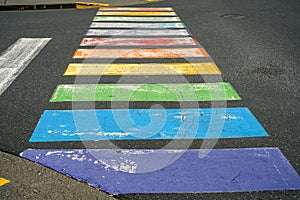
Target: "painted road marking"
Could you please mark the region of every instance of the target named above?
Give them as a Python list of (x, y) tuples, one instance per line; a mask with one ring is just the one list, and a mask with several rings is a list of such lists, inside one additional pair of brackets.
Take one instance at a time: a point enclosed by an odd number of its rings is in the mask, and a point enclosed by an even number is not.
[(82, 59), (105, 58), (111, 58), (115, 59), (122, 58), (128, 59), (133, 58), (202, 58), (204, 57), (209, 58), (209, 56), (206, 51), (202, 48), (178, 48), (166, 49), (162, 49), (156, 48), (158, 49), (77, 49), (74, 54), (72, 59)]
[(111, 6), (108, 4), (99, 3), (95, 3), (79, 2), (74, 3), (76, 4), (76, 8), (78, 9), (93, 8), (104, 6)]
[(0, 178), (0, 186), (2, 186), (8, 183), (10, 183), (10, 181), (6, 179), (2, 178)]
[(252, 113), (246, 108), (217, 108), (213, 109), (208, 108), (204, 109), (167, 109), (163, 110), (159, 109), (152, 110), (148, 109), (98, 110), (46, 110), (40, 119), (30, 139), (30, 142), (50, 142), (73, 141), (98, 140), (116, 140), (171, 139), (201, 139), (232, 138), (259, 137), (268, 135)]
[(21, 156), (79, 180), (88, 182), (91, 185), (112, 194), (147, 193), (189, 193), (212, 192), (236, 192), (257, 191), (280, 190), (300, 190), (300, 177), (287, 160), (278, 148), (238, 148), (236, 149), (211, 149), (209, 153), (203, 158), (199, 158), (199, 153), (206, 153), (207, 149), (172, 150), (158, 149), (133, 149), (129, 150), (117, 149), (81, 149), (59, 150), (55, 149), (33, 150), (30, 149), (23, 152)]
[(122, 22), (124, 23), (118, 22), (120, 23), (114, 22), (93, 22), (90, 27), (93, 28), (150, 28), (154, 29), (175, 28), (186, 28), (186, 26), (182, 23), (128, 23)]
[(76, 76), (97, 75), (95, 76), (104, 75), (185, 75), (208, 74), (221, 74), (221, 72), (218, 68), (215, 63), (211, 62), (206, 63), (205, 62), (201, 63), (150, 63), (134, 64), (120, 63), (104, 64), (98, 63), (100, 64), (83, 63), (85, 64), (73, 63), (69, 64), (66, 71), (65, 70), (64, 76)]
[(80, 46), (181, 46), (196, 45), (200, 45), (195, 38), (189, 37), (181, 37), (179, 38), (84, 38), (81, 43)]
[(230, 84), (231, 83), (200, 83), (178, 84), (72, 84), (58, 85), (50, 101), (51, 102), (80, 101), (177, 101), (203, 101), (226, 100), (241, 100), (240, 97)]
[(101, 11), (159, 11), (163, 12), (164, 11), (173, 11), (173, 8), (169, 7), (149, 7), (145, 8), (139, 7), (102, 7), (98, 9)]
[(130, 22), (128, 21), (135, 22), (170, 22), (176, 22), (181, 21), (179, 17), (132, 17), (114, 16), (95, 16), (93, 20), (94, 21), (119, 21)]
[(38, 54), (51, 39), (52, 38), (20, 38), (12, 45), (5, 51), (1, 54), (0, 59), (0, 96), (4, 92), (21, 73)]
[(191, 35), (187, 30), (183, 29), (178, 30), (174, 29), (155, 29), (151, 30), (139, 29), (89, 29), (86, 35), (87, 36), (126, 36), (124, 37), (133, 36), (179, 36), (189, 36)]
[(129, 12), (117, 12), (119, 11), (113, 12), (115, 11), (108, 12), (98, 11), (96, 15), (101, 16), (176, 16), (176, 13), (174, 12), (154, 12), (156, 11), (150, 12), (137, 12), (133, 11)]

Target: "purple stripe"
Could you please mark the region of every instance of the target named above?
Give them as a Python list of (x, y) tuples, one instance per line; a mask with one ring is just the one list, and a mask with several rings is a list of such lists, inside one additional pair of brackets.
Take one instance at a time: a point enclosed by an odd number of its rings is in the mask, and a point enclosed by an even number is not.
[(67, 174), (78, 180), (86, 181), (90, 184), (112, 194), (143, 193), (183, 193), (206, 192), (232, 192), (253, 191), (276, 190), (296, 190), (300, 189), (300, 178), (296, 172), (282, 154), (278, 148), (250, 148), (246, 149), (214, 149), (201, 159), (199, 156), (204, 154), (207, 150), (188, 150), (184, 152), (176, 150), (110, 150), (106, 149), (98, 150), (27, 150), (22, 153), (22, 157), (26, 158), (44, 165), (64, 174)]

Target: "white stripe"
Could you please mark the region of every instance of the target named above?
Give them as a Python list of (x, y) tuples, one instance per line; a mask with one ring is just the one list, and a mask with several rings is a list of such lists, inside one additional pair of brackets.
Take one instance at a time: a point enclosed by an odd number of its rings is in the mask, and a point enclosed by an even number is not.
[(185, 28), (185, 26), (181, 23), (122, 23), (106, 22), (98, 23), (100, 22), (95, 22), (91, 24), (91, 28)]
[(90, 29), (87, 33), (86, 35), (89, 36), (188, 36), (189, 34), (185, 29), (181, 30), (168, 29), (154, 30), (133, 29), (127, 30), (107, 29), (106, 29)]
[(18, 40), (5, 51), (1, 54), (0, 59), (0, 95), (5, 91), (18, 76), (36, 56), (42, 49), (52, 38), (21, 38)]
[(170, 22), (175, 21), (173, 22), (180, 21), (181, 21), (179, 17), (132, 17), (114, 16), (96, 16), (93, 21), (123, 21), (127, 22), (131, 21), (132, 23), (133, 21), (140, 22), (138, 21), (145, 22)]

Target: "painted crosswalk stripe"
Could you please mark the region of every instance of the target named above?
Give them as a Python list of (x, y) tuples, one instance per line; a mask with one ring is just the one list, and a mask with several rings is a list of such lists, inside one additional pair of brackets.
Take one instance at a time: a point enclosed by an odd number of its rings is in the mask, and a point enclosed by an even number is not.
[[(110, 6), (110, 4), (99, 3), (95, 3), (81, 2), (75, 2), (75, 5), (77, 9), (85, 9), (94, 8), (98, 8), (102, 6)], [(40, 3), (42, 3), (41, 1)]]
[(174, 12), (157, 12), (153, 11), (147, 12), (138, 12), (134, 11), (128, 12), (117, 12), (119, 11), (113, 12), (115, 11), (108, 12), (98, 11), (97, 14), (99, 16), (176, 16), (176, 13)]
[(183, 46), (196, 45), (200, 45), (196, 39), (191, 37), (182, 37), (178, 38), (83, 38), (82, 43), (81, 41), (80, 46)]
[(111, 58), (115, 59), (122, 58), (129, 58), (127, 59), (134, 58), (205, 58), (209, 58), (209, 56), (206, 51), (202, 48), (174, 48), (170, 49), (77, 49), (74, 54), (73, 57), (75, 59), (82, 59), (105, 58)]
[(50, 101), (50, 102), (83, 101), (202, 101), (225, 100), (240, 100), (240, 97), (230, 84), (231, 83), (200, 83), (178, 84), (72, 84), (58, 85)]
[(30, 149), (23, 152), (21, 156), (79, 180), (88, 182), (92, 186), (99, 188), (111, 194), (152, 193), (185, 193), (220, 192), (236, 192), (257, 191), (280, 190), (300, 190), (300, 177), (287, 160), (278, 148), (237, 148), (235, 149), (211, 149), (207, 155), (203, 158), (199, 158), (199, 153), (207, 153), (206, 149), (173, 150), (159, 149), (133, 149), (129, 150), (117, 149), (71, 149), (59, 150), (55, 149), (33, 150)]
[(178, 30), (172, 29), (155, 29), (151, 30), (139, 29), (89, 29), (86, 35), (87, 36), (122, 36), (126, 37), (131, 36), (156, 36), (189, 36), (191, 35), (187, 30), (183, 29)]
[(218, 68), (215, 63), (211, 62), (206, 63), (204, 62), (202, 63), (146, 63), (138, 64), (116, 63), (109, 64), (101, 63), (97, 64), (89, 63), (80, 64), (78, 63), (72, 63), (68, 65), (67, 69), (64, 74), (64, 76), (72, 76), (101, 75), (185, 75), (208, 74), (221, 74), (221, 72)]
[(173, 11), (173, 8), (169, 7), (144, 7), (146, 8), (140, 7), (100, 7), (99, 10), (102, 11), (162, 11), (160, 12), (167, 11)]
[(201, 139), (232, 138), (259, 137), (268, 135), (252, 113), (246, 108), (215, 108), (213, 109), (208, 108), (204, 109), (167, 109), (163, 110), (159, 109), (152, 110), (148, 109), (98, 110), (46, 110), (39, 121), (30, 139), (30, 142), (49, 142), (72, 141), (99, 140), (126, 140), (161, 139)]
[(5, 51), (1, 54), (0, 59), (0, 96), (4, 92), (21, 73), (38, 54), (51, 39), (52, 38), (20, 38), (12, 45)]
[(93, 20), (94, 21), (113, 21), (136, 22), (176, 22), (181, 21), (179, 17), (133, 17), (127, 16), (129, 17), (119, 16), (95, 16)]
[(182, 23), (128, 23), (122, 22), (124, 23), (118, 22), (110, 22), (93, 22), (90, 27), (93, 28), (150, 28), (155, 29), (180, 28), (186, 28), (186, 26)]

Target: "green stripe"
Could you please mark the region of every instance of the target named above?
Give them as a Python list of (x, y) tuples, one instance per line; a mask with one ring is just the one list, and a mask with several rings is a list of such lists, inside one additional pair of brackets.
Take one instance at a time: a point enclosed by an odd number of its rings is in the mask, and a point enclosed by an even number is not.
[(49, 102), (82, 101), (200, 101), (223, 100), (241, 100), (241, 99), (230, 83), (205, 83), (175, 84), (91, 84), (59, 85), (58, 86)]

